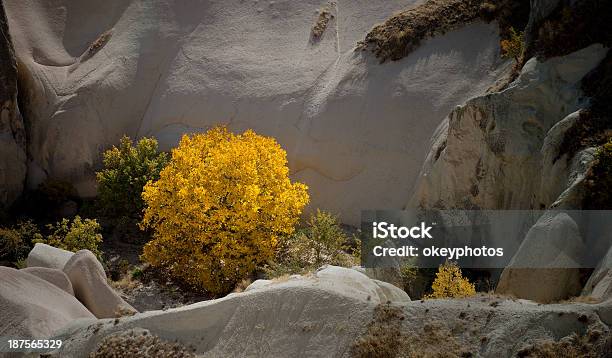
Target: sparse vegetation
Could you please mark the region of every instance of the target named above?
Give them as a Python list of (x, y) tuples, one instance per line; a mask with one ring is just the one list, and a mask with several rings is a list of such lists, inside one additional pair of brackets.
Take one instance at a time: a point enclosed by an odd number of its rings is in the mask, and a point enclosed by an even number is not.
[(71, 221), (65, 218), (55, 224), (50, 224), (46, 227), (52, 233), (45, 238), (41, 238), (34, 240), (35, 243), (44, 243), (55, 247), (74, 252), (85, 249), (91, 251), (100, 260), (102, 260), (102, 253), (99, 246), (102, 241), (101, 229), (99, 223), (94, 219), (86, 219), (82, 220), (78, 215)]
[(401, 308), (387, 304), (382, 304), (376, 307), (372, 320), (367, 327), (367, 331), (354, 342), (351, 348), (351, 356), (357, 358), (385, 358), (396, 357), (402, 348), (403, 342), (402, 331), (401, 333), (402, 322), (405, 318), (404, 314)]
[(409, 292), (412, 285), (417, 279), (419, 275), (419, 269), (414, 265), (408, 262), (404, 262), (400, 267), (400, 272), (399, 272), (402, 283), (403, 289), (404, 291)]
[(110, 39), (113, 33), (109, 30), (104, 32), (91, 44), (87, 50), (86, 54), (88, 57), (92, 56), (104, 46)]
[(346, 245), (348, 240), (346, 235), (340, 225), (337, 217), (327, 212), (317, 210), (308, 220), (305, 227), (300, 229), (293, 235), (283, 238), (279, 242), (275, 260), (268, 265), (265, 270), (268, 276), (273, 277), (292, 274), (301, 274), (306, 272), (313, 271), (326, 264), (349, 267), (358, 264), (359, 258), (347, 253)]
[(399, 13), (388, 19), (382, 24), (375, 26), (366, 36), (365, 40), (359, 43), (358, 49), (371, 51), (383, 62), (390, 60), (395, 61), (406, 56), (419, 46), (422, 40), (457, 28), (478, 19), (480, 15), (482, 0), (430, 0), (421, 5)]
[(191, 358), (196, 356), (193, 353), (193, 349), (189, 349), (179, 343), (165, 341), (145, 330), (131, 330), (115, 333), (104, 338), (98, 345), (95, 351), (89, 354), (89, 358), (109, 358), (122, 357), (145, 358), (164, 358), (168, 357), (183, 358)]
[(331, 12), (329, 5), (319, 10), (319, 15), (315, 23), (312, 28), (311, 33), (311, 37), (314, 41), (318, 41), (322, 36), (327, 28), (328, 24), (329, 24), (330, 20), (334, 18), (334, 16)]
[(600, 330), (589, 328), (584, 335), (579, 335), (574, 333), (557, 341), (549, 340), (540, 341), (536, 343), (523, 348), (516, 354), (520, 358), (574, 358), (578, 357), (585, 358), (594, 358), (603, 357), (612, 350), (612, 337), (609, 333), (606, 335)]
[(141, 220), (144, 207), (144, 202), (142, 198), (142, 191), (147, 182), (159, 179), (160, 172), (166, 165), (168, 161), (167, 153), (158, 152), (158, 142), (153, 138), (142, 138), (135, 145), (129, 137), (125, 136), (121, 139), (118, 147), (114, 146), (103, 153), (103, 159), (104, 169), (97, 173), (98, 189), (98, 197), (104, 215), (124, 221), (120, 224), (126, 225), (125, 220)]
[(593, 0), (584, 0), (571, 2), (559, 2), (559, 6), (534, 29), (533, 43), (527, 44), (527, 49), (530, 56), (536, 55), (540, 57), (547, 58), (565, 55), (578, 50), (594, 43), (600, 43), (608, 47), (612, 46), (612, 5), (609, 1)]
[(4, 227), (0, 227), (0, 262), (8, 263), (18, 267), (21, 261), (25, 259), (31, 248), (34, 240), (43, 238), (35, 224), (33, 224), (31, 220), (19, 223), (13, 227), (8, 228)]
[(524, 31), (518, 32), (513, 28), (511, 28), (509, 38), (502, 40), (500, 44), (502, 52), (502, 56), (508, 58), (514, 59), (517, 63), (521, 62), (521, 58), (523, 54), (525, 41), (524, 38)]
[(273, 258), (278, 238), (292, 234), (303, 208), (308, 201), (307, 187), (300, 183), (293, 183), (289, 180), (286, 153), (273, 138), (261, 136), (250, 130), (238, 135), (233, 134), (223, 127), (216, 127), (204, 134), (184, 135), (177, 149), (173, 149), (171, 162), (160, 172), (160, 180), (146, 184), (143, 194), (146, 207), (142, 226), (153, 228), (155, 238), (144, 246), (142, 259), (157, 268), (162, 268), (175, 277), (214, 294), (222, 294), (230, 291), (238, 281), (249, 276), (258, 267)]
[(432, 285), (433, 292), (425, 297), (429, 299), (446, 298), (460, 298), (472, 296), (476, 294), (474, 284), (470, 283), (467, 279), (463, 277), (459, 266), (455, 263), (447, 261), (439, 267), (436, 277)]
[(385, 304), (381, 304), (375, 309), (373, 317), (367, 328), (366, 332), (355, 341), (351, 348), (351, 356), (355, 358), (396, 358), (400, 357), (413, 358), (427, 358), (431, 357), (442, 358), (449, 358), (472, 357), (473, 355), (462, 346), (455, 337), (455, 334), (446, 327), (438, 322), (428, 322), (423, 324), (422, 329), (416, 331), (412, 329), (405, 332), (402, 329), (402, 324), (406, 317), (401, 307)]
[(587, 193), (584, 202), (588, 208), (601, 210), (612, 209), (612, 136), (607, 143), (597, 149), (595, 156), (595, 161), (591, 169), (588, 174), (586, 181)]

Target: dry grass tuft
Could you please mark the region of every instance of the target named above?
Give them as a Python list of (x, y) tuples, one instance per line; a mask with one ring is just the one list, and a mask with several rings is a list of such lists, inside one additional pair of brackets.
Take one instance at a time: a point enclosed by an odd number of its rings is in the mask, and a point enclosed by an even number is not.
[(90, 358), (109, 358), (120, 357), (143, 358), (164, 358), (168, 357), (179, 358), (190, 358), (195, 357), (191, 350), (181, 344), (164, 341), (144, 330), (142, 331), (129, 330), (110, 335), (104, 338), (99, 344), (96, 350), (89, 355)]
[(358, 358), (378, 358), (397, 357), (402, 341), (401, 326), (404, 316), (401, 308), (386, 304), (380, 305), (375, 309), (373, 319), (368, 326), (367, 331), (355, 341), (351, 349), (352, 356)]
[(603, 357), (612, 350), (612, 336), (609, 332), (605, 333), (599, 330), (589, 328), (584, 336), (580, 336), (574, 333), (557, 341), (550, 340), (540, 341), (521, 349), (516, 355), (520, 358), (575, 358), (579, 357), (584, 358), (592, 358)]
[(110, 39), (112, 35), (112, 33), (110, 30), (103, 33), (91, 44), (87, 50), (87, 56), (91, 56), (101, 49)]
[(311, 37), (312, 41), (319, 41), (327, 28), (329, 23), (334, 17), (331, 11), (330, 6), (326, 6), (319, 11), (319, 15), (315, 23), (312, 28), (311, 33)]
[(455, 334), (441, 323), (436, 321), (425, 323), (421, 329), (417, 331), (402, 332), (402, 324), (406, 317), (401, 307), (394, 306), (387, 304), (381, 304), (375, 310), (373, 318), (364, 334), (355, 341), (351, 348), (351, 356), (357, 358), (398, 358), (402, 357), (411, 358), (449, 358), (470, 357), (475, 356), (469, 351), (455, 338)]
[(233, 291), (231, 292), (236, 293), (244, 292), (249, 285), (253, 282), (250, 278), (246, 278), (248, 279), (244, 279), (237, 283)]
[(358, 43), (358, 49), (371, 51), (383, 62), (390, 60), (398, 60), (406, 56), (418, 47), (422, 40), (444, 33), (480, 18), (482, 0), (430, 0), (421, 5), (399, 13), (389, 19), (382, 24), (375, 26), (367, 35), (364, 41)]

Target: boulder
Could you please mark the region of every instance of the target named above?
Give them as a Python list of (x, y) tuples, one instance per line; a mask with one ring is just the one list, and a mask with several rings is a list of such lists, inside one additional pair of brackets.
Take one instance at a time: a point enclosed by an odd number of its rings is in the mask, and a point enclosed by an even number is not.
[(578, 295), (582, 287), (580, 280), (580, 269), (586, 249), (575, 221), (567, 213), (546, 212), (529, 231), (518, 251), (503, 271), (496, 289), (496, 293), (547, 303)]
[(26, 260), (27, 267), (42, 267), (62, 270), (66, 264), (74, 254), (69, 251), (53, 247), (49, 245), (41, 243), (36, 243), (34, 247), (30, 252)]
[[(77, 299), (53, 284), (23, 270), (18, 270), (6, 267), (0, 267), (0, 318), (0, 336), (4, 337), (25, 338), (49, 338), (59, 329), (77, 319), (96, 319)], [(2, 341), (0, 345), (0, 352), (2, 352), (2, 345), (7, 342)]]
[(72, 256), (63, 268), (63, 272), (67, 275), (71, 282), (74, 290), (75, 297), (80, 301), (98, 318), (113, 318), (136, 313), (137, 311), (120, 297), (108, 284), (106, 275), (102, 265), (91, 251), (87, 250), (80, 250)]
[(21, 270), (22, 271), (38, 277), (58, 287), (67, 293), (74, 296), (74, 292), (70, 281), (67, 275), (61, 270), (42, 267), (29, 267)]
[[(494, 83), (509, 63), (499, 59), (498, 24), (477, 22), (428, 40), (403, 60), (381, 64), (370, 52), (354, 52), (357, 44), (373, 26), (402, 9), (418, 4), (418, 0), (354, 1), (307, 0), (301, 1), (273, 1), (211, 0), (190, 4), (175, 0), (154, 1), (146, 6), (134, 6), (123, 0), (96, 1), (88, 0), (58, 0), (57, 5), (41, 6), (39, 0), (4, 0), (24, 84), (20, 92), (28, 106), (27, 118), (30, 123), (28, 185), (34, 187), (47, 176), (73, 183), (81, 195), (95, 194), (95, 169), (101, 164), (100, 150), (117, 144), (124, 133), (132, 137), (156, 136), (163, 151), (175, 146), (183, 133), (202, 132), (217, 124), (227, 124), (232, 131), (241, 132), (249, 127), (261, 134), (275, 137), (287, 152), (293, 178), (309, 185), (312, 208), (324, 208), (340, 215), (345, 223), (358, 225), (361, 207), (400, 209), (413, 189), (418, 172), (429, 147), (428, 140), (446, 113), (469, 98), (483, 93)], [(312, 42), (312, 29), (324, 7), (333, 15), (321, 36)]]
[(319, 269), (311, 276), (306, 276), (294, 275), (282, 280), (257, 280), (247, 287), (245, 291), (251, 291), (259, 289), (266, 289), (273, 285), (292, 285), (311, 286), (330, 291), (335, 291), (343, 295), (349, 296), (374, 303), (380, 303), (393, 302), (398, 303), (410, 301), (409, 296), (402, 290), (395, 286), (385, 282), (371, 279), (363, 273), (353, 269), (327, 265)]

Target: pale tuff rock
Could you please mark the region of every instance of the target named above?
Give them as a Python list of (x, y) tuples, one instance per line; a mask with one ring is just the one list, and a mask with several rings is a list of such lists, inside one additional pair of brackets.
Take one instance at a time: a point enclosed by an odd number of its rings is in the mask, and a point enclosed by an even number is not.
[[(580, 209), (584, 195), (583, 182), (593, 160), (594, 148), (583, 149), (572, 158), (562, 155), (561, 145), (565, 132), (575, 123), (579, 114), (578, 110), (584, 106), (580, 85), (582, 78), (599, 64), (609, 50), (599, 45), (594, 45), (569, 55), (539, 62), (534, 58), (526, 63), (518, 78), (503, 91), (472, 99), (452, 112), (438, 129), (432, 140), (432, 147), (421, 172), (420, 184), (410, 203), (411, 207), (438, 208), (494, 209)], [(528, 234), (510, 266), (502, 274), (497, 291), (544, 302), (567, 298), (580, 293), (581, 288), (579, 270), (567, 265), (553, 265), (558, 260), (576, 260), (587, 251), (571, 217), (552, 217), (546, 214)], [(542, 268), (543, 256), (549, 256), (551, 268)]]
[(0, 3), (0, 124), (0, 178), (0, 209), (12, 204), (22, 192), (26, 176), (26, 139), (23, 121), (17, 103), (17, 68), (16, 61), (4, 9)]
[[(580, 262), (587, 249), (582, 239), (577, 225), (571, 217), (564, 213), (546, 212), (529, 231), (520, 248), (502, 274), (495, 293), (508, 295), (547, 303), (578, 295), (581, 289), (580, 276)], [(544, 262), (549, 267), (542, 267)]]
[[(588, 296), (596, 300), (603, 301), (607, 301), (612, 300), (612, 247), (610, 247), (605, 257), (601, 261), (597, 268), (594, 271), (585, 285), (581, 295)], [(610, 317), (612, 320), (612, 311)]]
[(108, 285), (106, 275), (102, 266), (93, 254), (88, 250), (80, 250), (71, 257), (64, 267), (63, 270), (71, 281), (74, 291), (75, 297), (85, 305), (89, 311), (93, 313), (97, 318), (113, 318), (136, 313), (137, 311), (126, 302)]
[[(305, 278), (295, 282), (293, 286), (276, 284), (215, 300), (203, 302), (175, 309), (143, 313), (115, 321), (103, 320), (93, 324), (76, 323), (58, 332), (57, 337), (64, 339), (64, 348), (59, 356), (68, 358), (85, 356), (96, 348), (106, 335), (137, 329), (144, 329), (166, 341), (177, 342), (186, 347), (194, 347), (196, 356), (209, 357), (351, 357), (351, 348), (357, 338), (367, 333), (369, 324), (375, 318), (376, 304), (342, 295), (337, 291), (323, 290), (308, 284)], [(584, 334), (587, 329), (600, 331), (599, 341), (610, 337), (610, 330), (606, 325), (607, 312), (602, 305), (575, 304), (541, 305), (528, 301), (489, 296), (478, 296), (466, 299), (414, 301), (381, 306), (399, 310), (398, 321), (393, 325), (397, 330), (388, 333), (398, 335), (402, 347), (408, 346), (414, 351), (428, 353), (435, 351), (456, 353), (458, 348), (475, 356), (492, 357), (514, 357), (524, 346), (544, 340), (556, 341), (575, 333)]]
[(26, 260), (27, 267), (41, 267), (62, 270), (66, 264), (74, 254), (72, 252), (41, 243), (36, 243), (34, 247), (30, 252)]
[(0, 310), (2, 319), (0, 319), (0, 336), (4, 337), (25, 338), (50, 338), (57, 330), (78, 319), (87, 319), (91, 320), (96, 319), (77, 299), (63, 290), (45, 280), (24, 271), (0, 266)]
[(302, 286), (310, 286), (321, 289), (336, 291), (341, 294), (366, 301), (372, 302), (376, 304), (380, 303), (393, 302), (397, 303), (410, 301), (409, 296), (401, 289), (385, 282), (371, 279), (363, 273), (353, 269), (328, 265), (321, 268), (311, 275), (304, 276), (296, 275), (291, 276), (285, 280), (257, 280), (247, 287), (245, 291), (251, 291), (259, 289), (268, 288), (271, 286), (284, 286), (288, 287), (297, 285)]
[(62, 271), (58, 269), (49, 268), (41, 267), (29, 267), (20, 270), (22, 271), (38, 277), (58, 287), (67, 293), (74, 296), (74, 292), (70, 281), (67, 275)]
[(380, 65), (372, 54), (353, 52), (356, 44), (372, 26), (404, 8), (421, 2), (413, 0), (373, 1), (338, 0), (333, 7), (334, 17), (317, 43), (310, 43), (311, 29), (328, 0), (291, 1), (261, 4), (239, 0), (216, 0), (193, 4), (172, 0), (129, 4), (121, 0), (104, 1), (63, 0), (51, 4), (33, 0), (5, 0), (18, 60), (23, 63), (24, 97), (29, 102), (27, 117), (32, 124), (29, 147), (32, 158), (28, 173), (28, 185), (34, 187), (47, 176), (72, 182), (83, 196), (95, 193), (94, 171), (100, 164), (100, 150), (118, 143), (120, 136), (157, 136), (164, 151), (176, 145), (182, 133), (203, 131), (222, 122), (238, 133), (250, 127), (261, 134), (275, 137), (287, 151), (292, 177), (310, 186), (311, 208), (322, 208), (340, 214), (344, 223), (358, 224), (361, 208), (401, 209), (413, 190), (418, 172), (429, 147), (428, 140), (446, 113), (469, 98), (484, 93), (507, 65), (499, 59), (499, 41), (496, 24), (474, 23), (423, 42), (421, 46), (401, 61)]
[[(554, 58), (541, 63), (534, 58), (527, 62), (518, 78), (505, 90), (469, 100), (466, 104), (454, 110), (438, 129), (432, 141), (433, 145), (421, 172), (420, 182), (410, 205), (428, 208), (535, 209), (549, 207), (555, 199), (548, 194), (539, 198), (540, 187), (547, 187), (546, 177), (542, 178), (543, 168), (550, 167), (550, 153), (541, 153), (547, 134), (555, 124), (581, 107), (580, 80), (602, 60), (608, 50), (599, 45), (592, 46), (560, 58)], [(576, 173), (567, 173), (566, 178), (576, 177)]]
[(95, 334), (81, 325), (66, 328), (59, 335), (67, 339), (62, 357), (82, 357), (95, 348), (102, 337), (110, 333), (136, 327), (144, 328), (168, 341), (178, 340), (181, 344), (195, 348), (196, 353), (211, 357), (243, 356), (248, 357), (337, 357), (344, 356), (355, 337), (359, 335), (369, 321), (375, 306), (383, 300), (398, 298), (407, 301), (407, 296), (394, 289), (392, 294), (388, 294), (375, 283), (359, 272), (344, 268), (328, 266), (311, 275), (289, 277), (288, 279), (264, 282), (256, 281), (244, 293), (235, 293), (219, 299), (207, 301), (165, 311), (153, 311), (122, 318), (117, 323), (101, 321), (99, 332)]

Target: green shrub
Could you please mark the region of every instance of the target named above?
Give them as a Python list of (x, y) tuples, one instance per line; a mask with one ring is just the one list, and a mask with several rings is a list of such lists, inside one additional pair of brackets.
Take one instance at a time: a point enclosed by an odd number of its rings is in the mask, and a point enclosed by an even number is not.
[(339, 224), (337, 217), (327, 212), (318, 210), (315, 214), (311, 215), (304, 228), (297, 230), (295, 234), (280, 240), (275, 261), (269, 264), (265, 270), (268, 276), (276, 277), (288, 274), (297, 274), (315, 270), (326, 264), (349, 267), (358, 263), (358, 256), (359, 250), (355, 251), (356, 255), (349, 255), (346, 251), (347, 237)]
[(97, 173), (99, 202), (104, 213), (110, 217), (119, 218), (126, 217), (135, 219), (139, 221), (142, 217), (142, 211), (145, 205), (141, 196), (146, 182), (159, 179), (160, 173), (168, 162), (168, 154), (158, 151), (158, 142), (152, 138), (141, 138), (135, 146), (129, 137), (125, 136), (121, 139), (119, 147), (114, 147), (103, 153), (103, 159), (104, 169)]
[(101, 260), (102, 253), (99, 248), (99, 245), (102, 241), (101, 228), (97, 221), (92, 219), (86, 219), (82, 220), (78, 215), (71, 221), (65, 218), (53, 225), (52, 224), (46, 225), (51, 233), (46, 239), (38, 239), (33, 241), (37, 243), (44, 243), (55, 247), (74, 252), (84, 249), (89, 250)]
[(15, 227), (7, 228), (0, 228), (0, 261), (8, 262), (15, 265), (20, 261), (26, 258), (31, 248), (33, 241), (42, 238), (36, 226), (31, 221), (19, 222)]
[(406, 262), (400, 266), (400, 277), (403, 287), (404, 291), (409, 292), (410, 288), (417, 278), (419, 273), (419, 269), (414, 265), (408, 262)]

